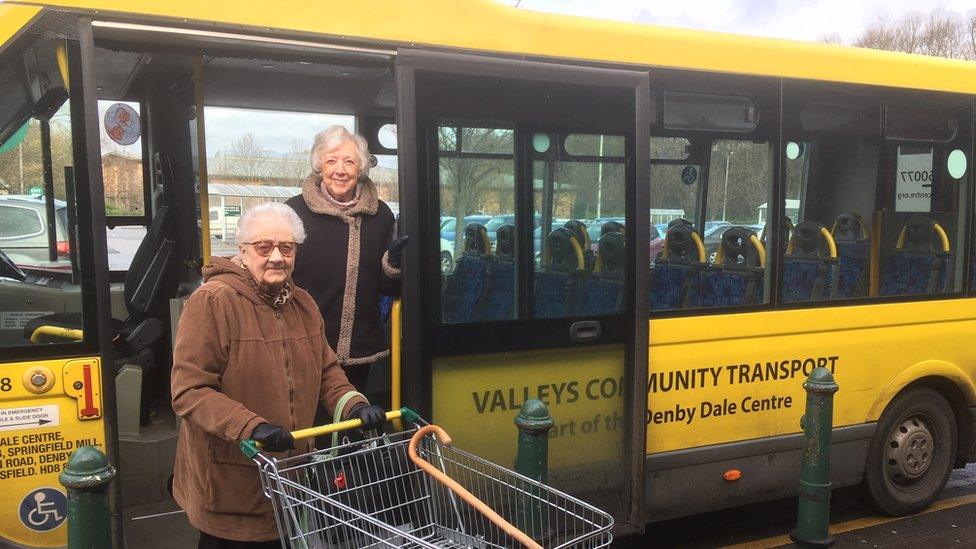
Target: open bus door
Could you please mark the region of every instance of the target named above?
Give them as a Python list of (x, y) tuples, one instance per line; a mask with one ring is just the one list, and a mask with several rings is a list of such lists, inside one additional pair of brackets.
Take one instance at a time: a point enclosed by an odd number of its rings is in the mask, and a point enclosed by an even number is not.
[[(0, 9), (22, 10), (24, 26), (11, 32), (0, 51), (0, 148), (0, 166), (9, 165), (2, 156), (16, 154), (21, 176), (0, 199), (0, 264), (0, 489), (4, 499), (0, 509), (0, 544), (12, 543), (30, 547), (58, 547), (66, 542), (66, 496), (57, 478), (72, 451), (82, 445), (97, 445), (117, 464), (117, 451), (114, 442), (114, 395), (111, 368), (113, 358), (103, 206), (93, 65), (93, 47), (90, 20), (42, 11), (38, 8), (14, 6)], [(48, 230), (38, 249), (29, 237)], [(39, 166), (38, 176), (23, 167)]]
[[(515, 456), (516, 431), (512, 422), (525, 400), (538, 397), (548, 404), (556, 425), (550, 433), (550, 483), (614, 513), (622, 530), (639, 530), (643, 479), (648, 326), (645, 273), (649, 262), (646, 184), (649, 149), (649, 80), (648, 73), (401, 50), (397, 58), (401, 222), (412, 243), (407, 247), (403, 291), (403, 402), (420, 408), (450, 433), (460, 447), (508, 466)], [(457, 218), (453, 270), (441, 273), (441, 216)]]

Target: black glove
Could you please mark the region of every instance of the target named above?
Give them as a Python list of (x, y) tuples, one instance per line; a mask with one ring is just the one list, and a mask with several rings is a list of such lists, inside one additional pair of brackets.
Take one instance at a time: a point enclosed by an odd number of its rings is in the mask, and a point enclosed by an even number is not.
[(262, 449), (277, 452), (283, 452), (294, 448), (294, 440), (290, 433), (281, 426), (267, 423), (261, 423), (252, 430), (251, 438), (262, 445)]
[(387, 260), (390, 266), (396, 269), (399, 269), (401, 264), (401, 251), (409, 238), (407, 235), (399, 237), (393, 239), (390, 244), (387, 251)]
[(361, 419), (363, 423), (361, 428), (364, 430), (378, 429), (386, 421), (385, 412), (383, 408), (377, 405), (367, 404), (359, 404), (349, 412), (347, 419)]

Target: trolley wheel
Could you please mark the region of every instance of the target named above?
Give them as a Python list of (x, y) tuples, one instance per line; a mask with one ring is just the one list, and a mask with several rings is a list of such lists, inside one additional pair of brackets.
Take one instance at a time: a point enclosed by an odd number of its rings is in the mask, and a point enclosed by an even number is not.
[(927, 508), (943, 489), (953, 468), (957, 445), (957, 424), (951, 407), (944, 397), (933, 388), (919, 387), (905, 392), (895, 398), (882, 415), (868, 449), (864, 478), (855, 491), (861, 499), (881, 512), (895, 516), (914, 514)]

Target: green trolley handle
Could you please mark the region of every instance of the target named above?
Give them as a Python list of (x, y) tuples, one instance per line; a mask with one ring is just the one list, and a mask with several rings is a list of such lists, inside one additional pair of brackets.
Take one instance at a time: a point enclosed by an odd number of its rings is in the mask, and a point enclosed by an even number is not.
[[(363, 423), (361, 419), (352, 419), (339, 422), (290, 432), (295, 441), (360, 428)], [(386, 421), (392, 421), (398, 419), (402, 419), (409, 423), (414, 423), (420, 418), (419, 414), (407, 407), (403, 407), (399, 409), (386, 412)], [(240, 442), (240, 448), (244, 455), (252, 459), (258, 454), (262, 444), (250, 438)]]

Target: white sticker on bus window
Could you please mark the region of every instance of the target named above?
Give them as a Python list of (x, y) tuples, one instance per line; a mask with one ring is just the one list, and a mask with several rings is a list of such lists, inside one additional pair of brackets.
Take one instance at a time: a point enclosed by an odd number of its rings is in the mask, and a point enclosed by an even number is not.
[(19, 330), (24, 328), (29, 321), (41, 316), (54, 314), (54, 311), (5, 311), (0, 313), (0, 329), (5, 330)]
[(931, 212), (931, 206), (933, 171), (933, 153), (931, 149), (915, 149), (900, 147), (898, 151), (896, 174), (896, 190), (895, 211), (902, 212)]

